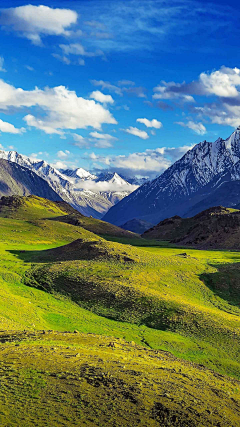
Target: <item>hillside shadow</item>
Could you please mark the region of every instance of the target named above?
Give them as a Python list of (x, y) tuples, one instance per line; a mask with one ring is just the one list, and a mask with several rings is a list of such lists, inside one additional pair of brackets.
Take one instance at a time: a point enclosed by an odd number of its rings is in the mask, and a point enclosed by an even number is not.
[[(33, 251), (21, 250), (9, 250), (6, 252), (8, 252), (16, 256), (22, 261), (28, 263), (50, 263), (54, 262), (54, 260), (52, 256), (46, 257), (45, 252), (45, 250), (37, 250)], [(45, 255), (43, 260), (43, 254)]]
[(214, 268), (218, 268), (218, 271), (213, 273), (204, 273), (199, 276), (200, 278), (210, 290), (214, 292), (214, 294), (228, 302), (232, 306), (240, 309), (240, 263), (234, 263), (230, 264), (210, 265)]

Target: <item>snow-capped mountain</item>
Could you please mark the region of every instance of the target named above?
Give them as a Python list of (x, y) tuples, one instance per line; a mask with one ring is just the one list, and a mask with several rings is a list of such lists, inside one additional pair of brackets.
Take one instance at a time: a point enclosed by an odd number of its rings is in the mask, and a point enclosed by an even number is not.
[[(113, 206), (104, 217), (105, 220), (119, 225), (134, 218), (140, 218), (156, 224), (164, 218), (176, 215), (187, 216), (191, 209), (191, 214), (196, 213), (211, 206), (216, 205), (219, 199), (224, 206), (233, 206), (240, 202), (239, 194), (240, 186), (240, 127), (238, 127), (226, 141), (219, 137), (214, 143), (203, 141), (196, 145), (155, 180), (145, 183), (114, 207)], [(231, 193), (229, 190), (229, 183), (235, 181), (234, 189)], [(224, 191), (224, 185), (228, 190)]]
[(84, 169), (82, 168), (78, 168), (74, 170), (69, 169), (59, 171), (61, 172), (66, 176), (73, 178), (85, 180), (93, 180), (97, 179), (97, 176), (92, 174)]
[(113, 176), (108, 176), (105, 180), (100, 178), (81, 168), (74, 170), (68, 170), (60, 171), (53, 167), (45, 161), (36, 160), (20, 154), (15, 151), (0, 151), (0, 158), (10, 161), (33, 171), (39, 176), (48, 182), (51, 188), (58, 194), (60, 198), (67, 202), (86, 216), (90, 215), (96, 218), (100, 218), (116, 203), (131, 193), (136, 187), (131, 185), (116, 174), (112, 174)]

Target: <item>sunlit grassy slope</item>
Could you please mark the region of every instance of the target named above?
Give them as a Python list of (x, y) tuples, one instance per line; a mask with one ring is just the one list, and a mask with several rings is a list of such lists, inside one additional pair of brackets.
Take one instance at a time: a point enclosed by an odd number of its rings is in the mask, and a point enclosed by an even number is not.
[(0, 426), (55, 426), (112, 426), (119, 427), (140, 426), (144, 427), (175, 426), (181, 427), (218, 426), (223, 427), (238, 426), (240, 401), (240, 393), (239, 382), (217, 374), (203, 367), (177, 359), (169, 353), (144, 349), (133, 342), (129, 343), (124, 340), (90, 334), (53, 333), (26, 333), (0, 334), (0, 374), (1, 378), (0, 399)]
[[(30, 342), (29, 333), (13, 333), (20, 346), (4, 343), (0, 355), (0, 370), (4, 376), (0, 410), (0, 425), (8, 425), (6, 421), (11, 411), (10, 425), (23, 425), (21, 420), (16, 423), (18, 412), (26, 420), (25, 425), (47, 425), (46, 416), (50, 414), (53, 425), (79, 425), (79, 416), (83, 417), (81, 426), (110, 425), (131, 425), (194, 426), (238, 426), (240, 383), (215, 374), (165, 355), (163, 360), (153, 350), (161, 349), (186, 360), (201, 364), (222, 374), (239, 379), (240, 367), (239, 344), (240, 338), (239, 253), (226, 251), (204, 251), (176, 248), (136, 238), (131, 240), (107, 235), (109, 242), (79, 226), (52, 220), (60, 214), (59, 210), (40, 199), (40, 208), (35, 198), (34, 203), (15, 214), (12, 206), (11, 216), (7, 208), (0, 219), (0, 330), (11, 331), (77, 331), (84, 334), (103, 335), (98, 337), (71, 335), (37, 335), (37, 342)], [(143, 349), (122, 342), (118, 348), (117, 338), (136, 343)], [(108, 404), (106, 390), (110, 387), (115, 396)], [(87, 256), (89, 245), (94, 249), (96, 257)], [(222, 418), (215, 408), (223, 404)], [(211, 409), (207, 404), (210, 392), (213, 403)], [(19, 396), (14, 410), (14, 396)], [(28, 407), (27, 416), (23, 414), (24, 408)], [(9, 342), (13, 339), (9, 331)]]

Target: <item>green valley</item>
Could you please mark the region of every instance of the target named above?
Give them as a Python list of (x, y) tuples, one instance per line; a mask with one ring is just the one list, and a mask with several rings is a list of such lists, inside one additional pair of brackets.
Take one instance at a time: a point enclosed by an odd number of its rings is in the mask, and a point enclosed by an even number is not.
[(52, 425), (119, 426), (123, 425), (160, 426), (237, 426), (240, 415), (240, 299), (239, 295), (240, 253), (236, 251), (202, 250), (177, 247), (168, 243), (144, 239), (139, 236), (98, 220), (81, 216), (61, 202), (53, 202), (33, 196), (3, 198), (0, 204), (0, 370), (1, 382), (0, 415), (1, 425)]

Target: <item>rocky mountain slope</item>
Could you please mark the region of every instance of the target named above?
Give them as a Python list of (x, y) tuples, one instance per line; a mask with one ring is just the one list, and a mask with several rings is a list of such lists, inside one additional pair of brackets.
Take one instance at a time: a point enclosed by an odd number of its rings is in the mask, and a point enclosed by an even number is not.
[(47, 182), (38, 176), (35, 172), (28, 170), (28, 169), (17, 164), (6, 160), (0, 159), (0, 196), (9, 196), (13, 194), (21, 196), (25, 196), (29, 195), (34, 194), (40, 197), (45, 197), (50, 200), (57, 201), (62, 201), (61, 197), (53, 190)]
[(142, 237), (149, 239), (169, 240), (170, 242), (188, 246), (192, 246), (203, 249), (213, 248), (220, 249), (240, 249), (240, 210), (225, 208), (221, 206), (217, 206), (204, 211), (191, 218), (183, 218), (176, 216), (163, 220), (159, 224), (143, 233)]
[[(197, 213), (206, 208), (213, 206), (213, 197), (214, 199), (214, 204), (222, 204), (225, 206), (231, 207), (240, 202), (240, 126), (225, 140), (218, 138), (214, 143), (203, 141), (195, 146), (169, 168), (160, 176), (154, 180), (144, 184), (115, 206), (110, 209), (103, 219), (118, 225), (134, 218), (139, 218), (156, 224), (164, 218), (176, 215), (185, 216)], [(232, 188), (229, 194), (229, 187)]]
[(154, 225), (150, 223), (139, 219), (132, 219), (134, 220), (127, 221), (125, 224), (121, 225), (121, 228), (127, 230), (131, 231), (135, 233), (141, 234), (143, 233), (151, 227)]
[[(39, 161), (20, 154), (15, 151), (0, 151), (0, 158), (16, 163), (34, 172), (43, 179), (47, 181), (49, 185), (59, 196), (62, 199), (68, 203), (84, 215), (91, 216), (99, 219), (115, 204), (131, 193), (137, 186), (128, 183), (117, 174), (108, 174), (105, 178), (102, 176), (96, 176), (81, 168), (74, 170), (64, 170), (60, 171), (53, 167), (45, 161)], [(41, 193), (43, 197), (47, 196)]]

